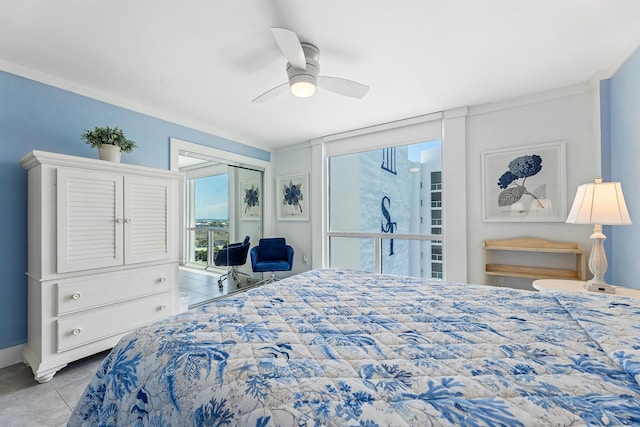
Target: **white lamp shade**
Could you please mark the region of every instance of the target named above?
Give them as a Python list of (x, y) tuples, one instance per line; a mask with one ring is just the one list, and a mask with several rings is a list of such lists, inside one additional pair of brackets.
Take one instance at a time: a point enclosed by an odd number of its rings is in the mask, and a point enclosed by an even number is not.
[(566, 221), (567, 223), (584, 224), (615, 225), (627, 225), (632, 224), (625, 202), (620, 182), (612, 182), (602, 183), (600, 178), (594, 183), (583, 184), (579, 186), (570, 212)]

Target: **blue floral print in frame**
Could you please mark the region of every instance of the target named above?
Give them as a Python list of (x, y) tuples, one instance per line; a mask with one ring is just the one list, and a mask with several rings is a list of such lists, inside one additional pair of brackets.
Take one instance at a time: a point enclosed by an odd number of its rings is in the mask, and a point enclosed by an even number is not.
[(262, 197), (260, 186), (258, 180), (253, 180), (249, 181), (244, 181), (240, 182), (240, 190), (239, 194), (240, 198), (239, 202), (240, 204), (240, 220), (258, 220), (260, 217), (261, 206), (260, 205), (260, 201)]
[(276, 189), (278, 198), (277, 203), (277, 220), (287, 220), (308, 221), (309, 217), (309, 179), (308, 174), (299, 174), (295, 175), (278, 176)]
[(483, 220), (489, 222), (564, 222), (566, 214), (565, 142), (557, 142), (487, 151), (482, 153), (482, 179), (483, 191), (482, 198)]

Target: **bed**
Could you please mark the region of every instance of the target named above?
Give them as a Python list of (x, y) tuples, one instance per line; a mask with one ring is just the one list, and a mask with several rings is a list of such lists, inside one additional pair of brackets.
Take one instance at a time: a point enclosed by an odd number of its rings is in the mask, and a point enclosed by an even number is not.
[(626, 425), (640, 424), (640, 301), (615, 296), (580, 293), (539, 292), (322, 268), (226, 298), (137, 330), (123, 338), (103, 362), (75, 408), (68, 426), (117, 426), (132, 425), (165, 426), (427, 426), (464, 425), (475, 426)]

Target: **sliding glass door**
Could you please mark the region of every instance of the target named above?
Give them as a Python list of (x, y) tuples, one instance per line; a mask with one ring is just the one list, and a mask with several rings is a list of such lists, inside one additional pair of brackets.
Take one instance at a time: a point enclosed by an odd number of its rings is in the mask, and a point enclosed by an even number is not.
[(191, 198), (190, 202), (193, 206), (192, 213), (189, 217), (189, 222), (187, 234), (189, 241), (187, 245), (189, 249), (187, 262), (199, 265), (204, 268), (213, 267), (216, 252), (222, 247), (229, 242), (229, 213), (228, 176), (227, 172), (219, 174), (190, 180), (189, 186), (193, 187), (190, 193)]
[[(264, 198), (263, 189), (263, 172), (243, 167), (229, 166), (229, 190), (230, 218), (229, 231), (233, 242), (241, 242), (245, 237), (249, 237), (252, 247), (257, 245), (263, 233), (263, 202)], [(252, 273), (250, 258), (248, 256), (245, 266), (238, 266), (237, 269), (255, 279), (259, 279), (260, 273)]]
[[(186, 174), (185, 201), (185, 240), (184, 245), (185, 265), (206, 270), (227, 270), (227, 266), (216, 266), (215, 262), (218, 251), (226, 245), (243, 241), (248, 235), (253, 247), (262, 235), (263, 171), (223, 163), (209, 159), (190, 160), (183, 162), (187, 164), (180, 169)], [(236, 269), (252, 277), (257, 277), (251, 270), (250, 261)]]

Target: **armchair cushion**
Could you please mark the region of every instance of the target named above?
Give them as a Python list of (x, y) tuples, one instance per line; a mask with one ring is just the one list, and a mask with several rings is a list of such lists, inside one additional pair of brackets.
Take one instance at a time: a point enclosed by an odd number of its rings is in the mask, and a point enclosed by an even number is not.
[(286, 260), (286, 256), (287, 252), (286, 243), (284, 238), (275, 238), (271, 239), (261, 239), (259, 245), (259, 252), (261, 261)]
[(217, 253), (214, 262), (215, 266), (238, 266), (245, 265), (250, 246), (249, 236), (246, 236), (242, 243), (233, 243), (226, 245)]
[(285, 238), (267, 238), (265, 239), (260, 239), (259, 245), (252, 248), (250, 253), (253, 271), (255, 272), (290, 271), (293, 266), (294, 251), (292, 247), (286, 244)]

